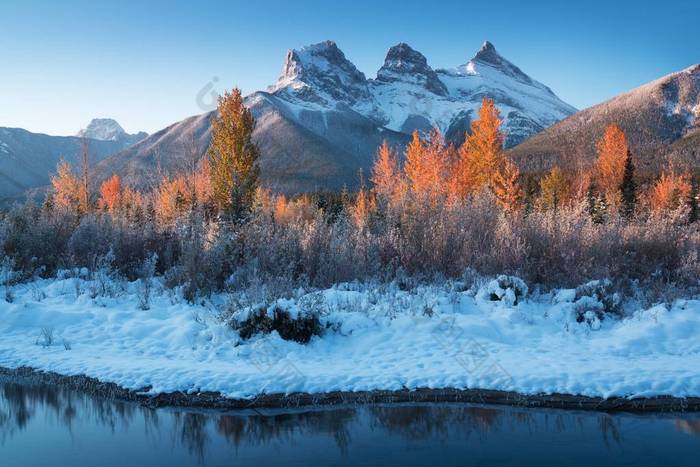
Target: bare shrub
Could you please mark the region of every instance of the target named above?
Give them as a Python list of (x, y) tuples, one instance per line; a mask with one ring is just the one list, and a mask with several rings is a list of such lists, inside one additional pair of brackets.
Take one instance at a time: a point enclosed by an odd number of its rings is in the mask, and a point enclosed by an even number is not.
[(4, 298), (6, 302), (11, 303), (14, 301), (13, 286), (17, 275), (14, 270), (14, 259), (5, 256), (0, 264), (0, 284), (4, 290)]
[(137, 297), (140, 309), (149, 311), (153, 284), (153, 278), (155, 274), (158, 257), (156, 253), (153, 253), (148, 259), (144, 261), (139, 271), (139, 275), (137, 293)]
[(42, 347), (47, 348), (53, 345), (54, 341), (54, 329), (51, 327), (43, 327), (40, 332), (40, 336), (37, 340), (37, 345), (41, 345)]
[(268, 309), (263, 308), (250, 312), (244, 320), (231, 322), (232, 327), (238, 331), (241, 338), (248, 339), (257, 334), (268, 334), (275, 330), (283, 340), (290, 340), (301, 343), (308, 343), (313, 336), (320, 335), (322, 327), (321, 326), (318, 313), (310, 311), (300, 312), (296, 316), (292, 316), (289, 311), (274, 306)]

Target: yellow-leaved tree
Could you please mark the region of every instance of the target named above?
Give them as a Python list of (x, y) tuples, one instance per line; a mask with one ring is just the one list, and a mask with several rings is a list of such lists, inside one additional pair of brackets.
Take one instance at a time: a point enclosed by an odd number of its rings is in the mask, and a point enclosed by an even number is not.
[(218, 116), (212, 119), (212, 138), (208, 151), (212, 200), (222, 214), (233, 220), (241, 219), (251, 211), (258, 183), (259, 168), (257, 163), (260, 151), (252, 139), (255, 121), (249, 109), (245, 107), (240, 90), (236, 88), (231, 92), (225, 92), (218, 100)]
[(502, 209), (512, 212), (519, 210), (522, 204), (523, 194), (519, 184), (519, 171), (516, 165), (508, 159), (505, 159), (502, 166), (495, 173), (492, 184), (492, 189), (498, 203)]
[(540, 208), (545, 210), (554, 209), (562, 206), (571, 197), (571, 184), (560, 168), (556, 165), (547, 175), (540, 180), (540, 191), (539, 202)]

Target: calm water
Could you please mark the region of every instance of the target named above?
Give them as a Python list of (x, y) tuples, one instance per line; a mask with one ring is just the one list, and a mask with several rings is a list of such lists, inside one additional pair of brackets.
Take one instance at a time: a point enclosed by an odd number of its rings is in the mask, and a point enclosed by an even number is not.
[(133, 404), (105, 400), (55, 387), (0, 379), (0, 467), (49, 466), (142, 466), (158, 467), (162, 466), (367, 465), (405, 466), (422, 465), (586, 465), (656, 465), (661, 466), (700, 465), (700, 417), (691, 415), (617, 415), (549, 410), (529, 410), (477, 405), (387, 405), (295, 410), (268, 410), (227, 413), (191, 410), (149, 409)]

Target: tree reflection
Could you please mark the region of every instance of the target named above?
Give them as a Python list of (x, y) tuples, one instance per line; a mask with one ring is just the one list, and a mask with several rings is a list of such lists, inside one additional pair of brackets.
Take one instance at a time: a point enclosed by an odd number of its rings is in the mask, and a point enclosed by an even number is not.
[[(118, 429), (126, 429), (131, 419), (137, 414), (142, 415), (147, 409), (134, 404), (89, 396), (83, 393), (59, 386), (25, 381), (19, 382), (0, 379), (0, 436), (3, 441), (17, 432), (25, 429), (31, 420), (39, 414), (51, 419), (71, 432), (73, 426), (78, 420), (109, 428), (113, 433)], [(144, 419), (157, 424), (157, 417), (143, 417)]]
[[(378, 405), (350, 407), (309, 408), (292, 411), (275, 410), (264, 413), (257, 411), (244, 411), (223, 413), (203, 410), (151, 409), (132, 403), (92, 397), (81, 392), (52, 385), (0, 380), (0, 443), (27, 428), (34, 418), (52, 422), (72, 433), (75, 426), (104, 427), (108, 433), (121, 433), (133, 425), (143, 425), (146, 440), (164, 435), (172, 440), (174, 446), (185, 449), (202, 463), (213, 440), (221, 439), (237, 449), (241, 447), (272, 446), (276, 444), (292, 445), (301, 439), (329, 437), (342, 455), (347, 454), (353, 442), (353, 435), (371, 430), (381, 434), (397, 435), (408, 440), (443, 441), (453, 437), (477, 436), (482, 440), (520, 433), (557, 433), (579, 434), (599, 431), (603, 446), (623, 443), (623, 430), (620, 424), (624, 418), (607, 414), (543, 410), (532, 410), (509, 407), (490, 407), (462, 404)], [(700, 419), (681, 419), (674, 422), (676, 429), (695, 435), (700, 435)]]
[(232, 415), (225, 415), (218, 417), (217, 430), (235, 446), (246, 445), (257, 445), (270, 444), (274, 442), (292, 442), (295, 436), (324, 434), (333, 437), (336, 445), (342, 453), (346, 453), (351, 440), (350, 423), (357, 419), (357, 410), (353, 408), (342, 408), (333, 410), (314, 410), (301, 412), (279, 413), (268, 415), (260, 413), (248, 416)]
[(696, 436), (700, 436), (700, 419), (695, 419), (691, 420), (685, 419), (679, 419), (674, 422), (676, 429), (685, 433)]

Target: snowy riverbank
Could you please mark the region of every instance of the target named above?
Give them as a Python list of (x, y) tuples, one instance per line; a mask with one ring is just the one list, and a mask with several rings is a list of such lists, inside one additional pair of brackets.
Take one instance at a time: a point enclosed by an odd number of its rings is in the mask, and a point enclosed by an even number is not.
[(96, 293), (97, 288), (87, 280), (73, 279), (42, 280), (14, 287), (12, 303), (0, 302), (0, 368), (26, 367), (68, 375), (83, 375), (128, 389), (150, 388), (150, 394), (174, 392), (215, 392), (231, 398), (248, 399), (264, 394), (315, 393), (453, 388), (512, 391), (522, 394), (569, 394), (597, 397), (700, 397), (700, 301), (677, 301), (670, 307), (661, 305), (645, 310), (628, 309), (625, 318), (598, 320), (591, 311), (578, 323), (581, 308), (596, 310), (595, 297), (577, 297), (574, 290), (516, 300), (511, 290), (503, 291), (503, 301), (492, 301), (494, 289), (484, 286), (475, 293), (462, 291), (453, 284), (403, 291), (394, 285), (372, 287), (347, 284), (312, 294), (299, 292), (294, 300), (278, 300), (277, 306), (293, 314), (310, 307), (320, 311), (323, 333), (305, 344), (282, 340), (275, 332), (244, 340), (220, 319), (228, 298), (222, 294), (203, 304), (191, 305), (155, 282), (149, 310), (140, 310), (136, 283), (114, 288), (111, 297)]

